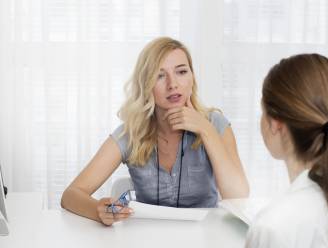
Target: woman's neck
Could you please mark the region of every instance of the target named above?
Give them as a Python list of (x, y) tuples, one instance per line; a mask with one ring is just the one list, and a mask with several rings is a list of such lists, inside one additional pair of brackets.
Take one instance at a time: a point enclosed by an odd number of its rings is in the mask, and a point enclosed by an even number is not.
[(301, 174), (304, 170), (309, 169), (313, 166), (312, 165), (311, 163), (305, 163), (298, 160), (293, 156), (291, 156), (286, 159), (285, 160), (285, 161), (288, 171), (289, 178), (291, 183)]

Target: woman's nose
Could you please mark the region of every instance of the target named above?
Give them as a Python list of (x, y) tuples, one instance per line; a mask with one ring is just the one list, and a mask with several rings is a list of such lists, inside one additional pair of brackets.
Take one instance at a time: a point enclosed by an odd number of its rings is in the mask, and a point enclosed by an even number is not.
[(168, 78), (167, 85), (168, 90), (176, 89), (178, 86), (178, 82), (175, 76), (173, 75), (168, 75), (167, 80)]

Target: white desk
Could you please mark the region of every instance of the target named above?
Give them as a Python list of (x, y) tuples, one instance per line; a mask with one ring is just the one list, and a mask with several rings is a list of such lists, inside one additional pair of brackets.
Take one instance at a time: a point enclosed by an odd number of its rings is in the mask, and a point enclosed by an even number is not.
[(187, 247), (209, 247), (238, 248), (243, 247), (247, 230), (247, 225), (233, 217), (222, 209), (212, 209), (204, 221), (199, 222), (155, 220), (131, 219), (123, 222), (117, 223), (110, 227), (107, 227), (101, 224), (76, 215), (63, 210), (40, 210), (42, 206), (33, 206), (33, 203), (26, 204), (26, 208), (24, 210), (24, 202), (21, 201), (26, 195), (11, 193), (8, 198), (7, 202), (10, 232), (9, 236), (0, 237), (0, 248), (14, 248), (22, 247), (26, 248), (51, 247), (59, 248), (64, 247), (75, 247), (80, 248), (89, 247), (106, 248), (113, 247), (117, 248), (126, 247), (140, 247), (144, 248), (151, 247), (178, 247), (182, 248)]

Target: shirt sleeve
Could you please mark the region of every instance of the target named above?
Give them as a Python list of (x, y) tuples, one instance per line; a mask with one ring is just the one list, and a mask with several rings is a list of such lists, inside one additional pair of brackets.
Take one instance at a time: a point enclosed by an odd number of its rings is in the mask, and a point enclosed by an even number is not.
[(212, 113), (211, 111), (209, 118), (211, 122), (215, 127), (220, 134), (223, 134), (226, 128), (231, 125), (227, 118), (221, 113), (217, 111), (213, 111)]
[(126, 164), (129, 156), (130, 152), (128, 149), (128, 134), (124, 134), (122, 137), (121, 135), (124, 129), (124, 124), (121, 124), (120, 126), (116, 128), (112, 134), (110, 135), (117, 144), (120, 150), (122, 158), (122, 162)]

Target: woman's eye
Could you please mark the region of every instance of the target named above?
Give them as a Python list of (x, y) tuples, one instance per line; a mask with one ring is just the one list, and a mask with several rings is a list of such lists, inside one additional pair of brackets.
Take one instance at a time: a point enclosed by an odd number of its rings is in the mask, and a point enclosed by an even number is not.
[(158, 79), (161, 79), (165, 77), (165, 74), (159, 74), (158, 77)]
[(177, 72), (182, 75), (187, 73), (189, 71), (185, 70), (182, 70)]

